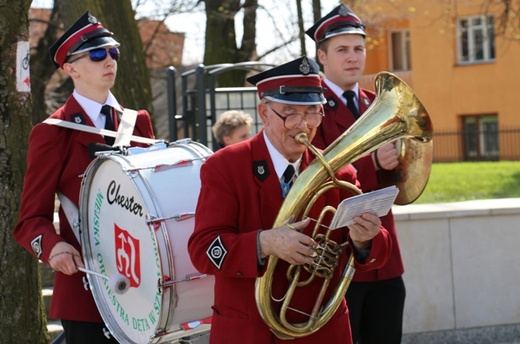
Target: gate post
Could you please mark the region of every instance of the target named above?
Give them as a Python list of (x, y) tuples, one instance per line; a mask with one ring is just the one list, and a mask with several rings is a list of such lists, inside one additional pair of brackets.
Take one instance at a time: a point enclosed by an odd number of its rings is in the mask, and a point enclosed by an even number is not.
[(176, 79), (176, 71), (175, 67), (171, 66), (167, 69), (167, 83), (168, 95), (167, 97), (168, 105), (169, 127), (169, 140), (173, 141), (177, 140), (177, 112), (176, 95), (177, 97), (176, 91), (176, 87), (175, 83)]
[[(199, 65), (196, 70), (197, 98), (198, 116), (198, 127), (199, 135), (195, 135), (199, 142), (204, 145), (207, 145), (207, 133), (206, 129), (207, 125), (206, 118), (206, 101), (205, 97), (206, 93), (205, 82), (205, 70), (204, 65)], [(194, 127), (194, 134), (197, 131), (196, 122), (194, 118), (193, 129)]]

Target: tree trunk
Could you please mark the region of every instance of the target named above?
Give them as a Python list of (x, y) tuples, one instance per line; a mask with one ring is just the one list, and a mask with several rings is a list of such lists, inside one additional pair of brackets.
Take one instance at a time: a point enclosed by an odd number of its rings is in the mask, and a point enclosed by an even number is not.
[(307, 51), (305, 41), (305, 30), (303, 20), (303, 14), (302, 9), (301, 0), (296, 0), (297, 14), (298, 20), (299, 34), (301, 50), (301, 55), (303, 56), (307, 56)]
[[(16, 224), (24, 176), (28, 137), (32, 124), (31, 96), (29, 90), (18, 86), (19, 72), (29, 68), (28, 61), (24, 59), (28, 53), (28, 12), (32, 0), (21, 0), (14, 3), (9, 0), (0, 0), (0, 68), (0, 190), (0, 265), (0, 331), (3, 343), (48, 343), (50, 339), (47, 332), (45, 315), (41, 292), (41, 285), (38, 269), (38, 261), (15, 242), (12, 235), (12, 230)], [(21, 42), (26, 42), (27, 53), (17, 52), (18, 47), (25, 44)]]
[[(312, 0), (313, 16), (313, 21), (314, 23), (321, 19), (321, 0)], [(313, 58), (314, 58), (319, 65), (321, 70), (323, 70), (323, 67), (319, 61), (317, 57), (317, 52), (319, 44), (315, 42), (315, 54)]]
[(33, 100), (33, 124), (40, 122), (47, 118), (49, 114), (49, 110), (46, 105), (45, 96), (46, 87), (51, 77), (54, 73), (55, 69), (52, 65), (49, 53), (49, 48), (56, 39), (58, 34), (59, 23), (59, 14), (57, 10), (57, 6), (55, 6), (52, 11), (50, 18), (47, 24), (47, 28), (44, 34), (31, 54), (30, 62), (31, 74), (31, 92)]
[[(246, 0), (242, 6), (240, 0), (212, 0), (210, 1), (205, 1), (206, 7), (206, 29), (204, 63), (206, 66), (224, 63), (235, 63), (249, 61), (254, 54), (256, 47), (255, 39), (256, 35), (256, 10), (258, 6), (258, 0)], [(243, 86), (246, 72), (242, 70), (234, 70), (221, 75), (217, 79), (218, 86)], [(241, 46), (237, 48), (235, 26), (235, 16), (243, 5), (244, 11), (244, 33)]]
[(258, 0), (246, 0), (243, 6), (244, 10), (243, 27), (243, 35), (242, 44), (239, 51), (239, 62), (244, 61), (248, 61), (252, 59), (256, 54), (256, 13), (258, 6)]

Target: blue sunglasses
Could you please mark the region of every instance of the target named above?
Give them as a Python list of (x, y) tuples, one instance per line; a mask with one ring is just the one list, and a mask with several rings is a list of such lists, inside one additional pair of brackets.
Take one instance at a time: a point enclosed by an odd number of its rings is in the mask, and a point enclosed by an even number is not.
[(106, 49), (104, 48), (100, 48), (88, 51), (89, 52), (67, 62), (72, 63), (84, 57), (88, 56), (92, 62), (99, 62), (105, 60), (109, 53), (111, 57), (111, 58), (116, 61), (119, 59), (120, 52), (118, 48), (113, 47), (113, 48)]

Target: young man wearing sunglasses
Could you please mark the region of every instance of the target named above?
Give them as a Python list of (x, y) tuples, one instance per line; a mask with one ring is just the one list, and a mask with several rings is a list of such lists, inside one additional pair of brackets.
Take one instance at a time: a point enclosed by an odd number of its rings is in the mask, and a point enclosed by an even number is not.
[[(14, 230), (15, 240), (31, 253), (56, 271), (49, 318), (62, 320), (67, 344), (100, 343), (117, 343), (107, 330), (99, 313), (90, 290), (84, 287), (85, 274), (78, 271), (78, 267), (84, 267), (79, 240), (71, 227), (62, 207), (59, 212), (59, 233), (55, 229), (53, 223), (55, 195), (59, 194), (79, 208), (78, 202), (81, 184), (81, 177), (93, 158), (88, 149), (100, 144), (113, 144), (109, 137), (104, 137), (99, 134), (70, 129), (46, 123), (38, 123), (32, 130), (29, 143), (27, 165), (18, 223)], [(50, 47), (50, 55), (55, 66), (62, 69), (74, 82), (74, 91), (65, 104), (49, 118), (117, 131), (121, 114), (123, 110), (110, 90), (115, 83), (120, 44), (112, 37), (112, 33), (103, 27), (88, 10)], [(150, 138), (154, 137), (149, 112), (142, 110), (138, 112), (133, 135)], [(131, 145), (140, 145), (132, 141)]]

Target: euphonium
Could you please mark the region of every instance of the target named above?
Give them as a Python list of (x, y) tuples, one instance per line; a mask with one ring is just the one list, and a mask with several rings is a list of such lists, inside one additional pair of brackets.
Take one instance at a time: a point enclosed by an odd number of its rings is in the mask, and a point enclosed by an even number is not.
[[(333, 175), (342, 168), (389, 142), (402, 141), (404, 153), (401, 158), (397, 185), (400, 191), (396, 203), (403, 204), (413, 202), (421, 193), (426, 185), (430, 172), (432, 157), (432, 145), (433, 127), (429, 115), (410, 87), (392, 73), (382, 72), (377, 75), (375, 80), (376, 98), (361, 118), (320, 154), (308, 141), (304, 133), (297, 134), (296, 139), (314, 152), (317, 158), (302, 172), (287, 195), (274, 223), (273, 228), (281, 227), (288, 222), (306, 218), (316, 199), (330, 188), (345, 188), (355, 194), (362, 193), (353, 184), (337, 180)], [(291, 298), (296, 287), (306, 287), (298, 279), (300, 266), (290, 266), (288, 270), (295, 270), (279, 314), (274, 311), (271, 302), (273, 277), (278, 258), (270, 255), (264, 276), (257, 279), (255, 287), (256, 302), (261, 316), (277, 337), (285, 339), (307, 336), (317, 331), (333, 316), (343, 299), (354, 272), (354, 259), (352, 254), (337, 286), (329, 286), (329, 278), (320, 272), (331, 267), (320, 265), (323, 260), (330, 262), (330, 257), (324, 255), (338, 256), (349, 242), (338, 245), (328, 240), (328, 234), (318, 234), (321, 225), (318, 220), (314, 229), (313, 238), (319, 245), (318, 254), (312, 266), (302, 266), (315, 277), (324, 279), (323, 284), (307, 323), (289, 323), (285, 315)], [(335, 287), (334, 293), (326, 303), (322, 299), (328, 287)], [(331, 211), (329, 207), (322, 211)]]

